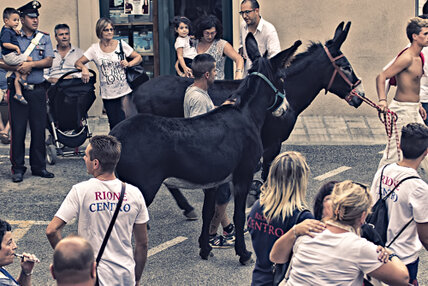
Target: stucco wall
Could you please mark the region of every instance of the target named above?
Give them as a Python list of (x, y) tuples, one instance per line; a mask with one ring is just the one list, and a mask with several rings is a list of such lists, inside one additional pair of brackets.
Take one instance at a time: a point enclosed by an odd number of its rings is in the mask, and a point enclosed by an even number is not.
[[(342, 46), (342, 51), (351, 63), (358, 76), (362, 79), (366, 92), (366, 96), (372, 99), (377, 99), (375, 84), (375, 77), (381, 70), (408, 42), (405, 32), (407, 20), (415, 15), (415, 1), (389, 0), (352, 0), (348, 1), (338, 0), (289, 0), (285, 1), (273, 0), (259, 0), (261, 15), (276, 27), (281, 43), (281, 48), (285, 49), (298, 39), (302, 40), (303, 44), (297, 52), (304, 51), (310, 41), (317, 41), (324, 42), (333, 37), (335, 29), (341, 21), (351, 21), (352, 25), (347, 39)], [(376, 115), (375, 110), (363, 104), (359, 109), (350, 108), (346, 102), (331, 94), (325, 95), (322, 91), (304, 114), (359, 114)], [(234, 4), (234, 44), (237, 43), (239, 17), (240, 5), (237, 0)], [(394, 94), (390, 93), (389, 98)]]

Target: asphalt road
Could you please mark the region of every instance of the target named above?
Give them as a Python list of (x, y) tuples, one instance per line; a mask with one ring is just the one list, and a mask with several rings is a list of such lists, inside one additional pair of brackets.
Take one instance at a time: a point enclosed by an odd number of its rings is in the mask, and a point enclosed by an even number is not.
[[(149, 233), (149, 256), (143, 276), (141, 285), (250, 285), (252, 266), (241, 266), (233, 249), (213, 249), (214, 256), (207, 261), (200, 259), (198, 255), (199, 250), (197, 241), (201, 227), (201, 219), (190, 222), (186, 220), (165, 188), (162, 188), (149, 209), (151, 231)], [(51, 219), (73, 184), (89, 178), (82, 158), (61, 158), (56, 165), (47, 167), (56, 174), (54, 179), (44, 179), (31, 176), (30, 171), (26, 174), (23, 183), (13, 184), (10, 179), (10, 166), (7, 147), (0, 147), (0, 179), (1, 183), (0, 198), (0, 218), (11, 221), (18, 244), (18, 252), (33, 252), (41, 259), (41, 263), (34, 268), (33, 285), (54, 285), (48, 269), (53, 253), (44, 234), (46, 225)], [(349, 179), (370, 185), (381, 156), (378, 152), (384, 147), (379, 145), (367, 146), (346, 146), (287, 146), (287, 150), (301, 151), (307, 159), (311, 172), (307, 195), (309, 204), (311, 206), (314, 195), (322, 184), (329, 180), (342, 180)], [(428, 255), (424, 249), (421, 253), (421, 263), (419, 267), (419, 275), (420, 285), (428, 285)], [(200, 215), (203, 201), (203, 192), (199, 190), (185, 190), (185, 194)], [(15, 276), (20, 268), (17, 260), (6, 268)], [(77, 232), (77, 224), (73, 223), (65, 227), (65, 234)], [(247, 249), (252, 249), (250, 237), (246, 236)], [(228, 211), (231, 218), (233, 209), (231, 205)], [(331, 171), (336, 172), (331, 176), (325, 174)]]

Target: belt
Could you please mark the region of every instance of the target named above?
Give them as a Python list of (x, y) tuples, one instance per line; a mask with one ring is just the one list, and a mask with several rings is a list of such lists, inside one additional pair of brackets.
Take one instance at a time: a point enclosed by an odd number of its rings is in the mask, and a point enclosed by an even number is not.
[(44, 87), (46, 86), (46, 82), (41, 82), (43, 83), (35, 84), (27, 84), (27, 88), (25, 89), (29, 90), (33, 90), (39, 88)]

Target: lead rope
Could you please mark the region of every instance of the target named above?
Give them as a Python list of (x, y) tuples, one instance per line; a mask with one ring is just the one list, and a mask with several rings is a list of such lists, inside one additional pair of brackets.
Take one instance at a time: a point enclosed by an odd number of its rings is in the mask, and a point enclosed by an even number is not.
[(387, 159), (389, 159), (389, 155), (390, 143), (392, 136), (394, 130), (395, 132), (395, 137), (397, 149), (398, 159), (400, 162), (401, 158), (401, 154), (399, 150), (399, 138), (397, 124), (398, 116), (394, 111), (389, 110), (388, 108), (386, 113), (381, 112), (381, 107), (369, 99), (361, 96), (353, 89), (350, 94), (354, 96), (356, 96), (369, 105), (377, 109), (378, 111), (378, 116), (381, 122), (384, 124), (386, 133), (388, 138), (387, 151)]

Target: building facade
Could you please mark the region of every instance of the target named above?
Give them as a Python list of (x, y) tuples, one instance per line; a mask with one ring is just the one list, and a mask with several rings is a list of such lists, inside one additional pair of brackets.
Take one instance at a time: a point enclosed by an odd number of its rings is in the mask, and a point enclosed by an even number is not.
[[(351, 21), (352, 25), (347, 39), (341, 49), (351, 63), (364, 85), (367, 97), (376, 100), (375, 78), (385, 64), (389, 62), (408, 42), (405, 32), (407, 20), (419, 13), (424, 0), (381, 0), (377, 1), (365, 0), (289, 0), (285, 1), (275, 0), (259, 0), (261, 16), (276, 26), (282, 49), (289, 46), (298, 38), (304, 43), (297, 52), (302, 52), (311, 41), (324, 42), (333, 37), (336, 26), (342, 21)], [(156, 70), (155, 74), (174, 74), (175, 52), (173, 47), (175, 36), (169, 21), (176, 15), (184, 15), (190, 18), (203, 12), (214, 13), (221, 19), (224, 27), (224, 36), (237, 50), (239, 46), (239, 24), (242, 20), (238, 14), (241, 0), (152, 0), (151, 20), (153, 21), (154, 63)], [(100, 16), (110, 16), (109, 9), (114, 6), (123, 7), (124, 0), (41, 0), (40, 19), (40, 30), (51, 33), (52, 43), (55, 44), (53, 27), (59, 23), (67, 23), (71, 28), (72, 44), (85, 50), (93, 43), (98, 41), (95, 32), (95, 23)], [(333, 114), (338, 115), (375, 115), (376, 111), (364, 104), (358, 109), (351, 108), (336, 96), (331, 94), (326, 95), (322, 92), (304, 113), (306, 115), (316, 114), (323, 115)], [(27, 0), (2, 0), (1, 8), (22, 6)], [(99, 98), (91, 110), (90, 115), (98, 115), (102, 111)], [(134, 28), (122, 23), (122, 30)], [(231, 62), (229, 63), (229, 75), (233, 74)], [(145, 0), (134, 0), (138, 3)]]

